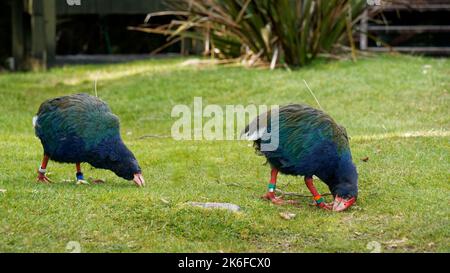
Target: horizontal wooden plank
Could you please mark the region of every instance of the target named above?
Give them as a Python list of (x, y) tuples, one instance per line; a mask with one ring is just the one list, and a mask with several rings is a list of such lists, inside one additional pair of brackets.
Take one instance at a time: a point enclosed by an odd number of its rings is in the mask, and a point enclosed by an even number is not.
[(157, 59), (175, 57), (179, 57), (181, 54), (171, 53), (166, 54), (155, 55), (145, 54), (116, 54), (110, 55), (96, 54), (88, 55), (84, 54), (72, 55), (56, 55), (56, 65), (77, 64), (92, 64), (115, 63), (127, 62), (139, 60)]
[(381, 10), (385, 11), (406, 10), (410, 10), (427, 11), (448, 10), (450, 10), (450, 4), (419, 4), (401, 5), (397, 5), (391, 4), (393, 5), (368, 6), (372, 10)]
[[(69, 5), (66, 0), (56, 0), (56, 9), (58, 15), (101, 14), (144, 14), (157, 11), (165, 10), (166, 8), (163, 0), (129, 0), (125, 1), (109, 0), (80, 0), (80, 5), (73, 4), (74, 5)], [(77, 1), (72, 0), (72, 4), (73, 3)]]
[(400, 52), (414, 52), (435, 53), (450, 53), (450, 47), (368, 47), (367, 49), (368, 51), (383, 52), (397, 51)]
[(391, 25), (381, 26), (377, 25), (379, 26), (368, 26), (367, 29), (373, 31), (386, 31), (386, 32), (390, 31), (409, 32), (445, 32), (450, 31), (450, 25), (404, 25), (406, 26)]

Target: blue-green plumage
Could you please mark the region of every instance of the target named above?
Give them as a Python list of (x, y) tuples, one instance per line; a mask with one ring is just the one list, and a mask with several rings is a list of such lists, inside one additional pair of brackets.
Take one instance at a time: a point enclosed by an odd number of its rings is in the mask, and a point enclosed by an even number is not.
[[(244, 132), (255, 141), (255, 149), (266, 157), (271, 166), (286, 174), (310, 177), (314, 175), (318, 177), (327, 184), (334, 195), (345, 196), (357, 196), (357, 174), (352, 159), (347, 134), (345, 128), (337, 124), (329, 115), (322, 111), (305, 105), (294, 104), (280, 107), (278, 111), (278, 119), (271, 119), (272, 112), (260, 116), (247, 126)], [(272, 132), (272, 128), (279, 128), (279, 135), (278, 147), (272, 151), (261, 149), (262, 145), (274, 140), (267, 137), (269, 134), (272, 138), (277, 135)]]
[(117, 116), (113, 114), (107, 104), (96, 97), (91, 96), (87, 94), (74, 94), (76, 95), (63, 96), (45, 101), (40, 107), (35, 120), (35, 133), (40, 139), (44, 149), (44, 153), (56, 162), (73, 163), (86, 162), (95, 167), (111, 170), (121, 177), (129, 180), (133, 179), (133, 175), (141, 172), (140, 168), (133, 154), (125, 145), (120, 137), (119, 120)]

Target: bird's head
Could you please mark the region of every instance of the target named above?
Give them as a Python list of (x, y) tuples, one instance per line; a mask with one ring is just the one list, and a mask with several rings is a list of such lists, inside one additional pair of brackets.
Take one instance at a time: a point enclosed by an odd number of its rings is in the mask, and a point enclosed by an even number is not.
[(358, 175), (355, 167), (353, 163), (350, 155), (340, 158), (339, 165), (336, 171), (335, 178), (335, 183), (329, 187), (334, 197), (333, 207), (333, 211), (341, 211), (345, 210), (351, 206), (355, 203), (358, 195)]
[(142, 175), (142, 173), (137, 161), (135, 158), (127, 157), (123, 158), (121, 158), (115, 161), (111, 165), (110, 169), (118, 176), (123, 178), (127, 180), (133, 180), (135, 184), (139, 187), (141, 187), (145, 186), (145, 181)]
[(145, 186), (145, 181), (142, 175), (141, 169), (135, 157), (131, 151), (124, 145), (117, 145), (118, 148), (111, 150), (108, 154), (107, 165), (107, 169), (111, 170), (118, 176), (123, 178), (127, 180), (133, 180), (136, 185), (140, 187)]

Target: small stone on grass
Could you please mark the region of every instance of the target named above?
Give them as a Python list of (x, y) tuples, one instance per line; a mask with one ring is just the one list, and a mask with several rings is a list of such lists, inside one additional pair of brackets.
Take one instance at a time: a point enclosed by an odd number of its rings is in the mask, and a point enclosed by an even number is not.
[(296, 214), (287, 212), (283, 212), (279, 213), (280, 217), (286, 220), (290, 220), (296, 217)]
[(225, 209), (233, 212), (237, 212), (241, 210), (241, 208), (237, 205), (229, 203), (218, 203), (208, 202), (204, 203), (198, 202), (188, 202), (185, 204), (192, 206), (205, 208), (210, 209)]

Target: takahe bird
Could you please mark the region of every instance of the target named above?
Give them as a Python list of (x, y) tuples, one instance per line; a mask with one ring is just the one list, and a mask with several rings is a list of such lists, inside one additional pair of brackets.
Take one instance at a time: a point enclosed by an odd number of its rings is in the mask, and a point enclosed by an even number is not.
[[(270, 200), (275, 204), (284, 204), (283, 200), (275, 195), (277, 175), (279, 171), (285, 174), (305, 177), (305, 182), (314, 199), (317, 206), (326, 209), (336, 211), (343, 211), (355, 203), (358, 192), (358, 176), (355, 165), (353, 163), (347, 135), (345, 128), (337, 124), (329, 115), (324, 112), (305, 105), (293, 104), (278, 108), (278, 118), (271, 118), (272, 111), (262, 114), (250, 123), (243, 131), (243, 137), (253, 141), (256, 150), (266, 157), (272, 168), (268, 191), (262, 198)], [(330, 204), (325, 203), (313, 184), (313, 174), (327, 184), (334, 198), (334, 202)], [(271, 137), (275, 137), (274, 128), (278, 128), (278, 146), (272, 149), (261, 149), (261, 145), (269, 143)]]
[(141, 173), (141, 169), (133, 153), (126, 147), (121, 138), (119, 128), (119, 118), (113, 114), (107, 104), (96, 97), (86, 94), (76, 94), (51, 99), (42, 103), (37, 114), (33, 119), (36, 134), (41, 141), (44, 151), (43, 161), (38, 171), (38, 182), (51, 182), (45, 175), (47, 164), (49, 159), (59, 162), (76, 164), (76, 181), (85, 181), (81, 171), (80, 162), (86, 162), (97, 168), (112, 170), (117, 175), (127, 180), (133, 180), (137, 186), (144, 186), (145, 182)]

